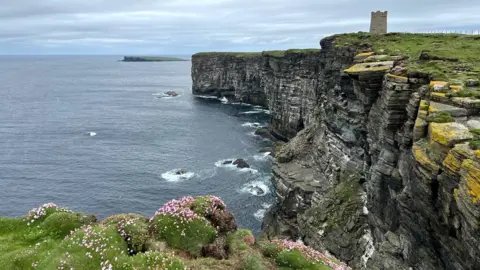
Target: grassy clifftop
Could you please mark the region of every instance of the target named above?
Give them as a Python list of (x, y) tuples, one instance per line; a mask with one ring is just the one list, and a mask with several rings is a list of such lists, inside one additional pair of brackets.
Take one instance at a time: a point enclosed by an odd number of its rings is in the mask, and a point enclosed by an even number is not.
[(0, 269), (136, 269), (219, 269), (257, 270), (268, 269), (310, 269), (314, 270), (341, 269), (350, 269), (333, 258), (299, 243), (281, 240), (267, 241), (256, 241), (251, 231), (237, 228), (234, 217), (227, 211), (224, 203), (220, 198), (213, 196), (185, 197), (167, 202), (150, 218), (135, 214), (119, 214), (98, 222), (94, 216), (74, 212), (51, 203), (32, 209), (25, 217), (15, 218), (0, 217)]
[(378, 55), (397, 56), (404, 56), (408, 72), (418, 72), (430, 74), (432, 80), (443, 80), (476, 78), (480, 78), (480, 40), (480, 36), (465, 35), (457, 34), (423, 34), (391, 33), (384, 35), (371, 35), (367, 33), (348, 34), (338, 35), (335, 40), (336, 47), (356, 45), (354, 46), (370, 45), (372, 50)]
[(316, 53), (320, 52), (320, 49), (310, 48), (305, 49), (300, 49), (278, 50), (274, 50), (258, 52), (200, 52), (193, 55), (194, 57), (197, 56), (228, 56), (242, 58), (255, 57), (262, 56), (283, 57), (287, 54), (305, 54)]

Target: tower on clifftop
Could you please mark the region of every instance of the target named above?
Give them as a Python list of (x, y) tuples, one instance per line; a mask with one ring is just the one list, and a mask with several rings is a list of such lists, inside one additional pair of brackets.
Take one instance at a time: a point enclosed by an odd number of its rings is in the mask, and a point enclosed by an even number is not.
[(379, 11), (375, 12), (371, 12), (371, 18), (370, 33), (379, 34), (386, 34), (387, 32), (387, 20), (388, 12), (386, 11), (384, 12)]

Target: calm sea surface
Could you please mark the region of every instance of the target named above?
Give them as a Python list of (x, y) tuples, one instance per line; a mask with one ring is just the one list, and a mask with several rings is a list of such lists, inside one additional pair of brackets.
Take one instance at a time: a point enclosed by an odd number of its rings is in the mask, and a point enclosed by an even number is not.
[[(236, 104), (225, 104), (217, 100), (195, 98), (191, 93), (190, 62), (125, 63), (116, 61), (122, 57), (108, 56), (0, 56), (0, 216), (19, 216), (43, 203), (52, 202), (73, 210), (96, 214), (100, 219), (117, 213), (134, 212), (150, 216), (168, 200), (187, 195), (201, 195), (212, 194), (222, 197), (236, 217), (239, 225), (259, 232), (263, 211), (275, 201), (269, 181), (271, 160), (257, 151), (270, 143), (254, 135), (252, 123), (267, 124), (268, 114), (258, 108)], [(244, 158), (251, 166), (251, 170), (241, 170), (223, 165), (221, 161), (229, 158)], [(174, 98), (160, 98), (164, 91), (176, 91), (181, 95)], [(171, 171), (181, 168), (189, 172), (181, 179)]]

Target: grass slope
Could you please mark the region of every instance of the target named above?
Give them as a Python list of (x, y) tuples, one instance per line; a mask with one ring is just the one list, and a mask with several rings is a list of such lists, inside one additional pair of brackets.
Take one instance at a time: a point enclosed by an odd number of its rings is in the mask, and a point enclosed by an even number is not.
[[(94, 216), (76, 213), (49, 203), (33, 209), (24, 217), (12, 218), (0, 217), (0, 269), (18, 270), (33, 269), (100, 269), (104, 270), (163, 269), (173, 270), (192, 269), (230, 269), (235, 270), (292, 269), (313, 269), (317, 270), (336, 269), (349, 269), (344, 265), (340, 264), (334, 259), (301, 244), (287, 241), (257, 242), (251, 231), (242, 229), (225, 232), (214, 226), (212, 217), (227, 210), (220, 198), (213, 196), (194, 197), (186, 197), (168, 202), (150, 218), (135, 214), (122, 214), (113, 216), (99, 222)], [(228, 254), (228, 259), (222, 260), (205, 257), (200, 250), (204, 247), (220, 239), (225, 239), (223, 248)]]

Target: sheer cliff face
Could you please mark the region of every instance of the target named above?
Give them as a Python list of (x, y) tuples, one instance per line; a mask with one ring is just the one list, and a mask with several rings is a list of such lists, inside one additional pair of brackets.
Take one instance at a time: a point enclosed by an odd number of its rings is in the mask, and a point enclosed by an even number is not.
[[(230, 69), (230, 64), (210, 58), (209, 67), (203, 67), (208, 59), (194, 58), (194, 93), (212, 91), (204, 85), (226, 86), (235, 96), (264, 95), (272, 114), (272, 130), (291, 140), (278, 153), (273, 167), (274, 183), (279, 201), (264, 218), (263, 230), (266, 237), (280, 237), (299, 238), (318, 249), (325, 249), (359, 269), (480, 269), (480, 239), (480, 179), (479, 150), (471, 150), (467, 142), (471, 137), (465, 122), (476, 118), (478, 109), (470, 104), (452, 105), (430, 92), (428, 88), (429, 81), (418, 74), (402, 77), (401, 61), (363, 64), (352, 67), (354, 61), (359, 62), (357, 53), (368, 50), (368, 47), (334, 46), (335, 36), (321, 40), (322, 51), (313, 55), (302, 55), (279, 57), (259, 56), (252, 67), (247, 67), (247, 62), (235, 63), (236, 68)], [(427, 123), (424, 116), (446, 110), (452, 113), (457, 123)], [(258, 88), (247, 88), (248, 80), (240, 82), (221, 79), (230, 76), (237, 78), (256, 78)]]
[(313, 108), (315, 104), (315, 91), (318, 80), (321, 54), (319, 49), (318, 52), (287, 52), (283, 57), (273, 56), (266, 53), (261, 54), (231, 55), (219, 53), (192, 55), (192, 65), (193, 95), (212, 95), (220, 97), (234, 98), (243, 102), (269, 107), (272, 117), (270, 123), (271, 130), (281, 136), (288, 138), (294, 137), (297, 132), (310, 124), (313, 118)]

